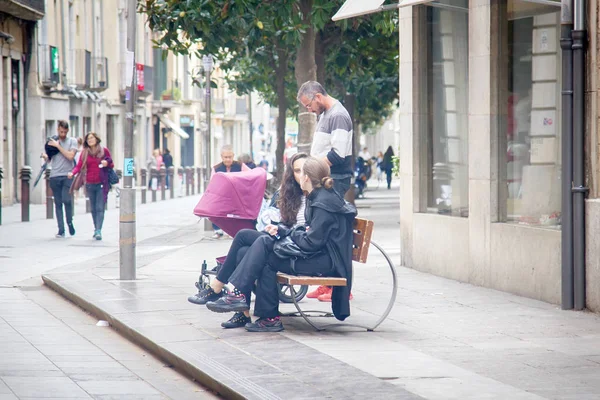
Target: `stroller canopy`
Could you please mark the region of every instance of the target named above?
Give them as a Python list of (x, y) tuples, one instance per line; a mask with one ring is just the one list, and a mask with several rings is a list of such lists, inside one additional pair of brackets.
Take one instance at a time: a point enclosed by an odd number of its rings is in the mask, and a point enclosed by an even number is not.
[(261, 208), (267, 181), (267, 175), (265, 170), (261, 168), (257, 168), (247, 171), (226, 173), (220, 172), (214, 174), (194, 211), (195, 216), (221, 219), (226, 218), (240, 219), (253, 221), (257, 218)]

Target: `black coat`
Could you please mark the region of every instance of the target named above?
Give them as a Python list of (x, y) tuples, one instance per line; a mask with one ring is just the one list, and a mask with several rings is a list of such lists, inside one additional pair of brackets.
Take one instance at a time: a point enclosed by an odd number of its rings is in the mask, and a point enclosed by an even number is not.
[(297, 230), (292, 233), (292, 239), (303, 251), (314, 252), (325, 249), (331, 259), (334, 270), (336, 275), (347, 279), (347, 287), (334, 287), (332, 295), (332, 309), (336, 318), (342, 321), (350, 315), (349, 299), (352, 283), (352, 258), (353, 226), (357, 211), (353, 205), (345, 201), (338, 193), (331, 189), (317, 188), (311, 192), (307, 199), (305, 214), (306, 225), (310, 227), (306, 232)]

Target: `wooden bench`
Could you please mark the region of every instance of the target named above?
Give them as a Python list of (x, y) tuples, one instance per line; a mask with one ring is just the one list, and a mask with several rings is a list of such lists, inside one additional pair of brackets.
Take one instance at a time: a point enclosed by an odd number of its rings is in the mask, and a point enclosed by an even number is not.
[[(366, 263), (368, 256), (370, 245), (374, 246), (382, 253), (390, 268), (392, 276), (392, 293), (386, 310), (375, 324), (369, 327), (359, 325), (349, 324), (367, 329), (367, 331), (372, 331), (380, 325), (387, 317), (393, 307), (397, 292), (397, 278), (394, 264), (382, 248), (371, 240), (374, 225), (372, 221), (355, 217), (352, 261)], [(333, 317), (332, 312), (314, 311), (303, 311), (297, 302), (293, 287), (299, 285), (347, 286), (346, 278), (332, 277), (323, 277), (301, 276), (280, 273), (277, 274), (278, 282), (289, 286), (292, 293), (291, 297), (295, 306), (298, 311), (296, 312), (281, 314), (284, 316), (301, 316), (314, 328), (318, 331), (324, 330), (324, 327), (318, 327), (310, 320), (310, 316)]]

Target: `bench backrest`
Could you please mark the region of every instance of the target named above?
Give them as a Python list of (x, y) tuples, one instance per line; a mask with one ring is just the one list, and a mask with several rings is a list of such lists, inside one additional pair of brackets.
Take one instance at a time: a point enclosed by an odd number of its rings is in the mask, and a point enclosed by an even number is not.
[(373, 221), (368, 220), (359, 218), (355, 218), (354, 223), (354, 232), (353, 249), (352, 260), (362, 263), (366, 263), (368, 254), (374, 224)]

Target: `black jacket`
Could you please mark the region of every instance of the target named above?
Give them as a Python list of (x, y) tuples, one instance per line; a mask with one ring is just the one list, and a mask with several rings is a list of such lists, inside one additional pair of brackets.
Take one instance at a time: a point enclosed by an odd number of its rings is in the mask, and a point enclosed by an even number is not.
[(309, 252), (315, 252), (319, 250), (324, 250), (329, 254), (336, 275), (347, 279), (347, 287), (334, 287), (332, 295), (332, 309), (336, 318), (342, 321), (350, 315), (349, 299), (352, 283), (352, 259), (353, 225), (357, 212), (356, 208), (351, 204), (345, 201), (338, 193), (331, 189), (317, 188), (311, 192), (307, 199), (305, 214), (306, 225), (310, 227), (307, 232), (295, 230), (292, 234), (292, 240), (303, 250)]

